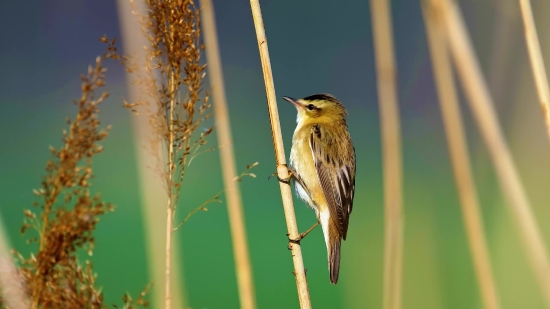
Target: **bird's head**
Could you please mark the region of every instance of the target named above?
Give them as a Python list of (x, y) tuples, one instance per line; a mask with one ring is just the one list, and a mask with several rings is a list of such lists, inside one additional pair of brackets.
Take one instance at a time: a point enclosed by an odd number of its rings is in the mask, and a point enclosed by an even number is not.
[(316, 94), (300, 99), (295, 99), (288, 97), (282, 97), (287, 101), (293, 104), (296, 108), (298, 113), (297, 118), (297, 122), (300, 123), (312, 121), (317, 123), (321, 123), (325, 122), (329, 123), (344, 120), (347, 115), (347, 112), (343, 105), (333, 96), (329, 94)]

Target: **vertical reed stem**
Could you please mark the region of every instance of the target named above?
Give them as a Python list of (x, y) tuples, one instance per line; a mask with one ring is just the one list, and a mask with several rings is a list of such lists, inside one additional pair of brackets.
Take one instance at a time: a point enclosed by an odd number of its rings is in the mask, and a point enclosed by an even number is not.
[[(267, 101), (270, 118), (278, 176), (283, 179), (289, 177), (289, 173), (287, 167), (279, 119), (275, 92), (270, 61), (266, 36), (260, 7), (259, 0), (250, 0), (251, 7), (260, 55), (266, 91)], [(289, 243), (294, 265), (294, 271), (300, 304), (300, 308), (305, 309), (311, 308), (310, 298), (300, 245), (296, 243)], [(287, 227), (290, 238), (295, 239), (299, 236), (295, 215), (290, 185), (285, 183), (279, 182)]]
[(171, 191), (169, 196), (167, 204), (166, 233), (166, 249), (165, 253), (166, 257), (165, 272), (165, 309), (171, 309), (171, 268), (172, 246), (171, 248), (172, 240), (172, 236), (173, 226), (172, 222), (173, 216), (173, 211), (171, 203)]
[(169, 135), (168, 156), (169, 160), (168, 165), (168, 173), (167, 191), (168, 195), (167, 206), (166, 229), (166, 249), (165, 256), (166, 254), (165, 275), (165, 309), (171, 309), (171, 272), (172, 244), (173, 223), (174, 211), (175, 205), (172, 205), (173, 193), (172, 195), (173, 181), (173, 169), (175, 169), (174, 156), (175, 158), (174, 141), (174, 128), (173, 124), (175, 119), (176, 87), (175, 73), (171, 72), (170, 80), (171, 92), (171, 98), (169, 116)]
[(234, 153), (232, 141), (230, 123), (225, 91), (215, 20), (214, 8), (211, 0), (201, 0), (202, 6), (201, 10), (202, 18), (202, 24), (206, 48), (208, 67), (208, 71), (213, 98), (214, 115), (217, 129), (218, 142), (226, 196), (235, 263), (236, 273), (238, 283), (239, 297), (242, 309), (252, 309), (256, 307), (255, 302), (252, 269), (249, 256), (246, 233), (244, 216), (238, 182), (234, 181), (236, 174)]
[(455, 182), (460, 199), (462, 212), (473, 262), (484, 306), (487, 309), (499, 309), (499, 301), (492, 273), (490, 260), (483, 226), (482, 217), (479, 207), (476, 188), (474, 183), (464, 130), (462, 123), (462, 118), (458, 102), (447, 45), (445, 39), (445, 31), (444, 26), (425, 1), (422, 1), (422, 8), (432, 62), (434, 78), (436, 82), (441, 109), (446, 132), (449, 151), (455, 177)]
[(14, 309), (29, 309), (29, 300), (25, 288), (24, 280), (13, 263), (11, 257), (9, 250), (11, 246), (8, 241), (8, 236), (4, 229), (2, 217), (0, 215), (0, 295), (3, 299), (5, 306)]
[(380, 114), (382, 141), (385, 209), (385, 241), (384, 264), (384, 288), (383, 309), (401, 309), (402, 295), (402, 273), (403, 233), (404, 225), (402, 205), (402, 162), (401, 155), (399, 109), (397, 99), (396, 72), (391, 21), (390, 4), (388, 0), (370, 0), (373, 31), (378, 95)]
[(503, 191), (507, 196), (512, 213), (517, 222), (526, 252), (527, 256), (547, 305), (550, 309), (550, 266), (545, 245), (532, 212), (530, 204), (513, 161), (511, 154), (500, 128), (490, 95), (484, 80), (458, 8), (455, 4), (447, 0), (435, 0), (436, 9), (440, 12), (445, 23), (448, 41), (461, 82), (465, 90), (468, 101), (490, 153)]
[(539, 41), (531, 7), (530, 0), (519, 0), (524, 26), (525, 37), (534, 78), (538, 94), (540, 106), (542, 111), (546, 126), (547, 133), (550, 140), (550, 91), (547, 78), (544, 61), (542, 55)]

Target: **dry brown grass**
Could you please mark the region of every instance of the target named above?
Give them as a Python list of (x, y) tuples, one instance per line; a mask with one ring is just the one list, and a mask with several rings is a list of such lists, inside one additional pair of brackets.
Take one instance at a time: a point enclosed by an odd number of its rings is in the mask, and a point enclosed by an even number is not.
[[(131, 117), (133, 133), (133, 140), (137, 164), (136, 168), (139, 176), (139, 187), (138, 191), (142, 201), (140, 205), (145, 235), (144, 240), (146, 247), (146, 259), (148, 263), (147, 271), (151, 281), (157, 283), (163, 282), (165, 277), (165, 255), (166, 217), (164, 212), (159, 210), (159, 205), (165, 204), (166, 198), (165, 191), (156, 171), (149, 167), (157, 165), (157, 159), (149, 150), (150, 142), (155, 139), (147, 117)], [(118, 0), (117, 5), (121, 30), (121, 41), (124, 51), (136, 60), (136, 72), (125, 74), (128, 94), (128, 100), (134, 102), (144, 98), (145, 94), (140, 85), (134, 84), (135, 74), (145, 74), (145, 47), (149, 47), (148, 41), (142, 33), (139, 20), (135, 18), (133, 11), (140, 15), (146, 14), (147, 6), (142, 0), (131, 3), (127, 0)], [(185, 282), (181, 276), (174, 276), (171, 285), (172, 289), (179, 292), (172, 295), (172, 305), (178, 308), (185, 308), (187, 297)], [(179, 235), (175, 235), (172, 254), (172, 268), (174, 273), (183, 273), (184, 264), (180, 242), (178, 241)], [(160, 308), (164, 307), (164, 298), (165, 292), (163, 284), (156, 284), (151, 288), (152, 308)], [(152, 110), (156, 109), (151, 106)]]
[[(208, 137), (212, 132), (213, 126), (205, 130), (200, 130), (206, 120), (211, 116), (208, 92), (203, 89), (206, 64), (201, 64), (201, 57), (205, 47), (202, 41), (200, 11), (192, 0), (177, 1), (145, 0), (147, 15), (136, 14), (148, 44), (145, 48), (144, 61), (132, 56), (118, 56), (114, 45), (110, 45), (110, 51), (119, 57), (129, 73), (134, 74), (133, 82), (140, 87), (143, 96), (131, 103), (124, 101), (125, 106), (137, 115), (142, 114), (148, 119), (152, 134), (148, 149), (156, 160), (154, 168), (162, 182), (166, 192), (166, 209), (165, 292), (164, 308), (172, 308), (172, 290), (171, 285), (172, 277), (172, 234), (194, 214), (207, 209), (205, 205), (211, 202), (219, 202), (221, 192), (198, 207), (190, 211), (187, 217), (179, 224), (175, 224), (174, 220), (185, 173), (194, 158), (202, 153), (214, 150), (214, 148), (203, 149)], [(234, 204), (235, 176), (233, 172), (225, 181), (230, 207)], [(236, 246), (243, 246), (243, 236), (235, 241)], [(244, 176), (253, 174), (246, 172), (237, 177), (239, 181)], [(240, 222), (241, 231), (244, 236), (244, 224)], [(235, 216), (230, 210), (230, 219)], [(222, 130), (222, 135), (227, 132)]]
[[(94, 243), (93, 232), (100, 216), (112, 210), (112, 205), (103, 202), (99, 196), (91, 196), (89, 190), (92, 173), (92, 157), (104, 149), (98, 143), (107, 137), (109, 127), (103, 130), (99, 128), (100, 123), (97, 117), (99, 110), (98, 105), (109, 95), (105, 92), (96, 100), (94, 91), (105, 85), (104, 76), (105, 70), (102, 66), (102, 59), (98, 57), (94, 68), (90, 67), (86, 76), (82, 76), (82, 96), (77, 103), (78, 113), (74, 121), (66, 120), (70, 126), (69, 130), (63, 132), (64, 146), (58, 149), (51, 147), (50, 149), (55, 159), (49, 161), (46, 167), (47, 174), (42, 181), (42, 188), (33, 191), (42, 201), (40, 206), (42, 211), (39, 217), (29, 210), (25, 210), (26, 220), (22, 228), (22, 234), (28, 228), (34, 227), (39, 230), (39, 254), (26, 259), (20, 256), (21, 270), (32, 296), (32, 308), (53, 308), (57, 307), (78, 308), (87, 305), (93, 308), (100, 308), (103, 301), (102, 293), (95, 286), (95, 276), (90, 262), (86, 261), (85, 265), (78, 265), (76, 257), (76, 248), (82, 248), (91, 255)], [(72, 210), (62, 206), (53, 207), (60, 199), (64, 205), (74, 204)]]
[[(76, 116), (72, 121), (67, 117), (68, 130), (64, 130), (61, 148), (50, 147), (53, 158), (46, 163), (46, 174), (43, 178), (39, 189), (35, 189), (34, 193), (40, 200), (33, 204), (41, 209), (38, 215), (29, 209), (24, 210), (25, 220), (21, 229), (21, 234), (32, 228), (38, 232), (38, 236), (30, 238), (29, 242), (39, 243), (39, 252), (26, 257), (14, 251), (19, 266), (17, 272), (5, 264), (1, 273), (10, 275), (16, 281), (19, 276), (26, 295), (19, 295), (21, 299), (28, 298), (31, 308), (106, 308), (101, 288), (96, 286), (96, 275), (89, 260), (79, 261), (78, 253), (82, 251), (92, 254), (95, 241), (93, 233), (101, 216), (113, 210), (113, 206), (103, 201), (99, 195), (91, 195), (90, 190), (93, 174), (92, 159), (104, 149), (100, 142), (107, 138), (109, 126), (102, 129), (98, 118), (100, 105), (109, 95), (105, 92), (98, 96), (96, 94), (105, 84), (105, 69), (101, 63), (111, 55), (107, 53), (97, 58), (94, 66), (90, 66), (86, 75), (82, 75), (82, 97), (74, 103), (79, 108)], [(143, 294), (135, 301), (128, 296), (124, 296), (124, 308), (132, 308), (148, 306)], [(3, 276), (2, 282), (8, 278)]]
[[(179, 199), (180, 192), (186, 169), (193, 159), (207, 142), (206, 137), (212, 132), (213, 128), (198, 132), (204, 121), (210, 117), (209, 109), (208, 94), (203, 88), (206, 64), (201, 64), (201, 56), (204, 49), (201, 38), (200, 12), (193, 0), (175, 1), (145, 0), (147, 15), (136, 14), (148, 43), (145, 55), (145, 70), (138, 67), (139, 59), (127, 56), (121, 58), (128, 72), (135, 73), (134, 83), (138, 84), (145, 95), (137, 101), (129, 103), (125, 101), (125, 106), (133, 111), (136, 115), (140, 112), (145, 113), (153, 132), (153, 136), (149, 142), (149, 149), (157, 160), (154, 168), (163, 183), (166, 193), (165, 298), (165, 308), (171, 308), (172, 246), (172, 235), (174, 231), (174, 220)], [(112, 52), (116, 53), (116, 49), (111, 45)]]

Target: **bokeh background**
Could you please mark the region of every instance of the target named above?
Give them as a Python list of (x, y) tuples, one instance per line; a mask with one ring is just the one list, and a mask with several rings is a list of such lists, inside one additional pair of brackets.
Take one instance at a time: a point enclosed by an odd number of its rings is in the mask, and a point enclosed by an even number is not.
[[(262, 7), (278, 99), (282, 96), (302, 97), (313, 93), (328, 92), (340, 99), (349, 110), (349, 128), (357, 150), (356, 198), (347, 241), (343, 244), (341, 277), (337, 286), (329, 284), (325, 246), (320, 228), (316, 230), (302, 243), (313, 307), (318, 308), (380, 308), (382, 304), (383, 248), (383, 205), (380, 134), (369, 1), (262, 0)], [(30, 207), (35, 198), (31, 190), (39, 186), (49, 154), (48, 145), (59, 145), (65, 118), (77, 111), (71, 102), (80, 96), (79, 76), (103, 49), (99, 36), (120, 37), (116, 1), (0, 1), (0, 216), (11, 246), (25, 254), (36, 249), (19, 234), (24, 207)], [(403, 138), (405, 232), (403, 282), (403, 308), (481, 308), (481, 303), (455, 188), (437, 99), (419, 1), (392, 1), (392, 17), (398, 70), (399, 100)], [(275, 180), (267, 181), (275, 166), (260, 60), (248, 1), (214, 1), (238, 170), (257, 160), (260, 164), (254, 171), (259, 178), (244, 180), (241, 185), (258, 308), (298, 308), (298, 304), (279, 189)], [(500, 120), (548, 248), (550, 244), (550, 147), (546, 137), (525, 47), (519, 8), (514, 0), (461, 0), (459, 4), (496, 105)], [(108, 303), (119, 303), (126, 290), (136, 295), (149, 281), (135, 148), (130, 113), (122, 107), (121, 96), (126, 96), (126, 78), (120, 65), (108, 62), (107, 89), (112, 95), (102, 106), (101, 122), (114, 125), (103, 152), (96, 157), (93, 189), (118, 207), (115, 212), (104, 216), (96, 231), (96, 250), (92, 259)], [(469, 111), (462, 100), (468, 138), (495, 278), (503, 308), (543, 308), (543, 301), (524, 254), (515, 224), (498, 184), (488, 153)], [(228, 221), (225, 204), (211, 205), (208, 212), (196, 214), (179, 232), (186, 304), (192, 308), (235, 308), (239, 306)], [(218, 152), (201, 155), (191, 166), (185, 179), (178, 218), (222, 189)], [(546, 17), (550, 2), (537, 0), (532, 2), (544, 56), (550, 55), (550, 20)], [(280, 99), (279, 113), (287, 154), (295, 124), (295, 109)], [(313, 213), (298, 199), (295, 204), (300, 230), (307, 229), (315, 220)]]

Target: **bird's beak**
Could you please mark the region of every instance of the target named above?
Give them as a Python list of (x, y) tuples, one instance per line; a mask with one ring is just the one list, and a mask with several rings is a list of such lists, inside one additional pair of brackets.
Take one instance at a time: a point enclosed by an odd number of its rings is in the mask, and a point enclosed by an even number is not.
[(297, 109), (301, 109), (303, 108), (302, 104), (295, 99), (289, 97), (283, 96), (283, 99), (293, 104)]

